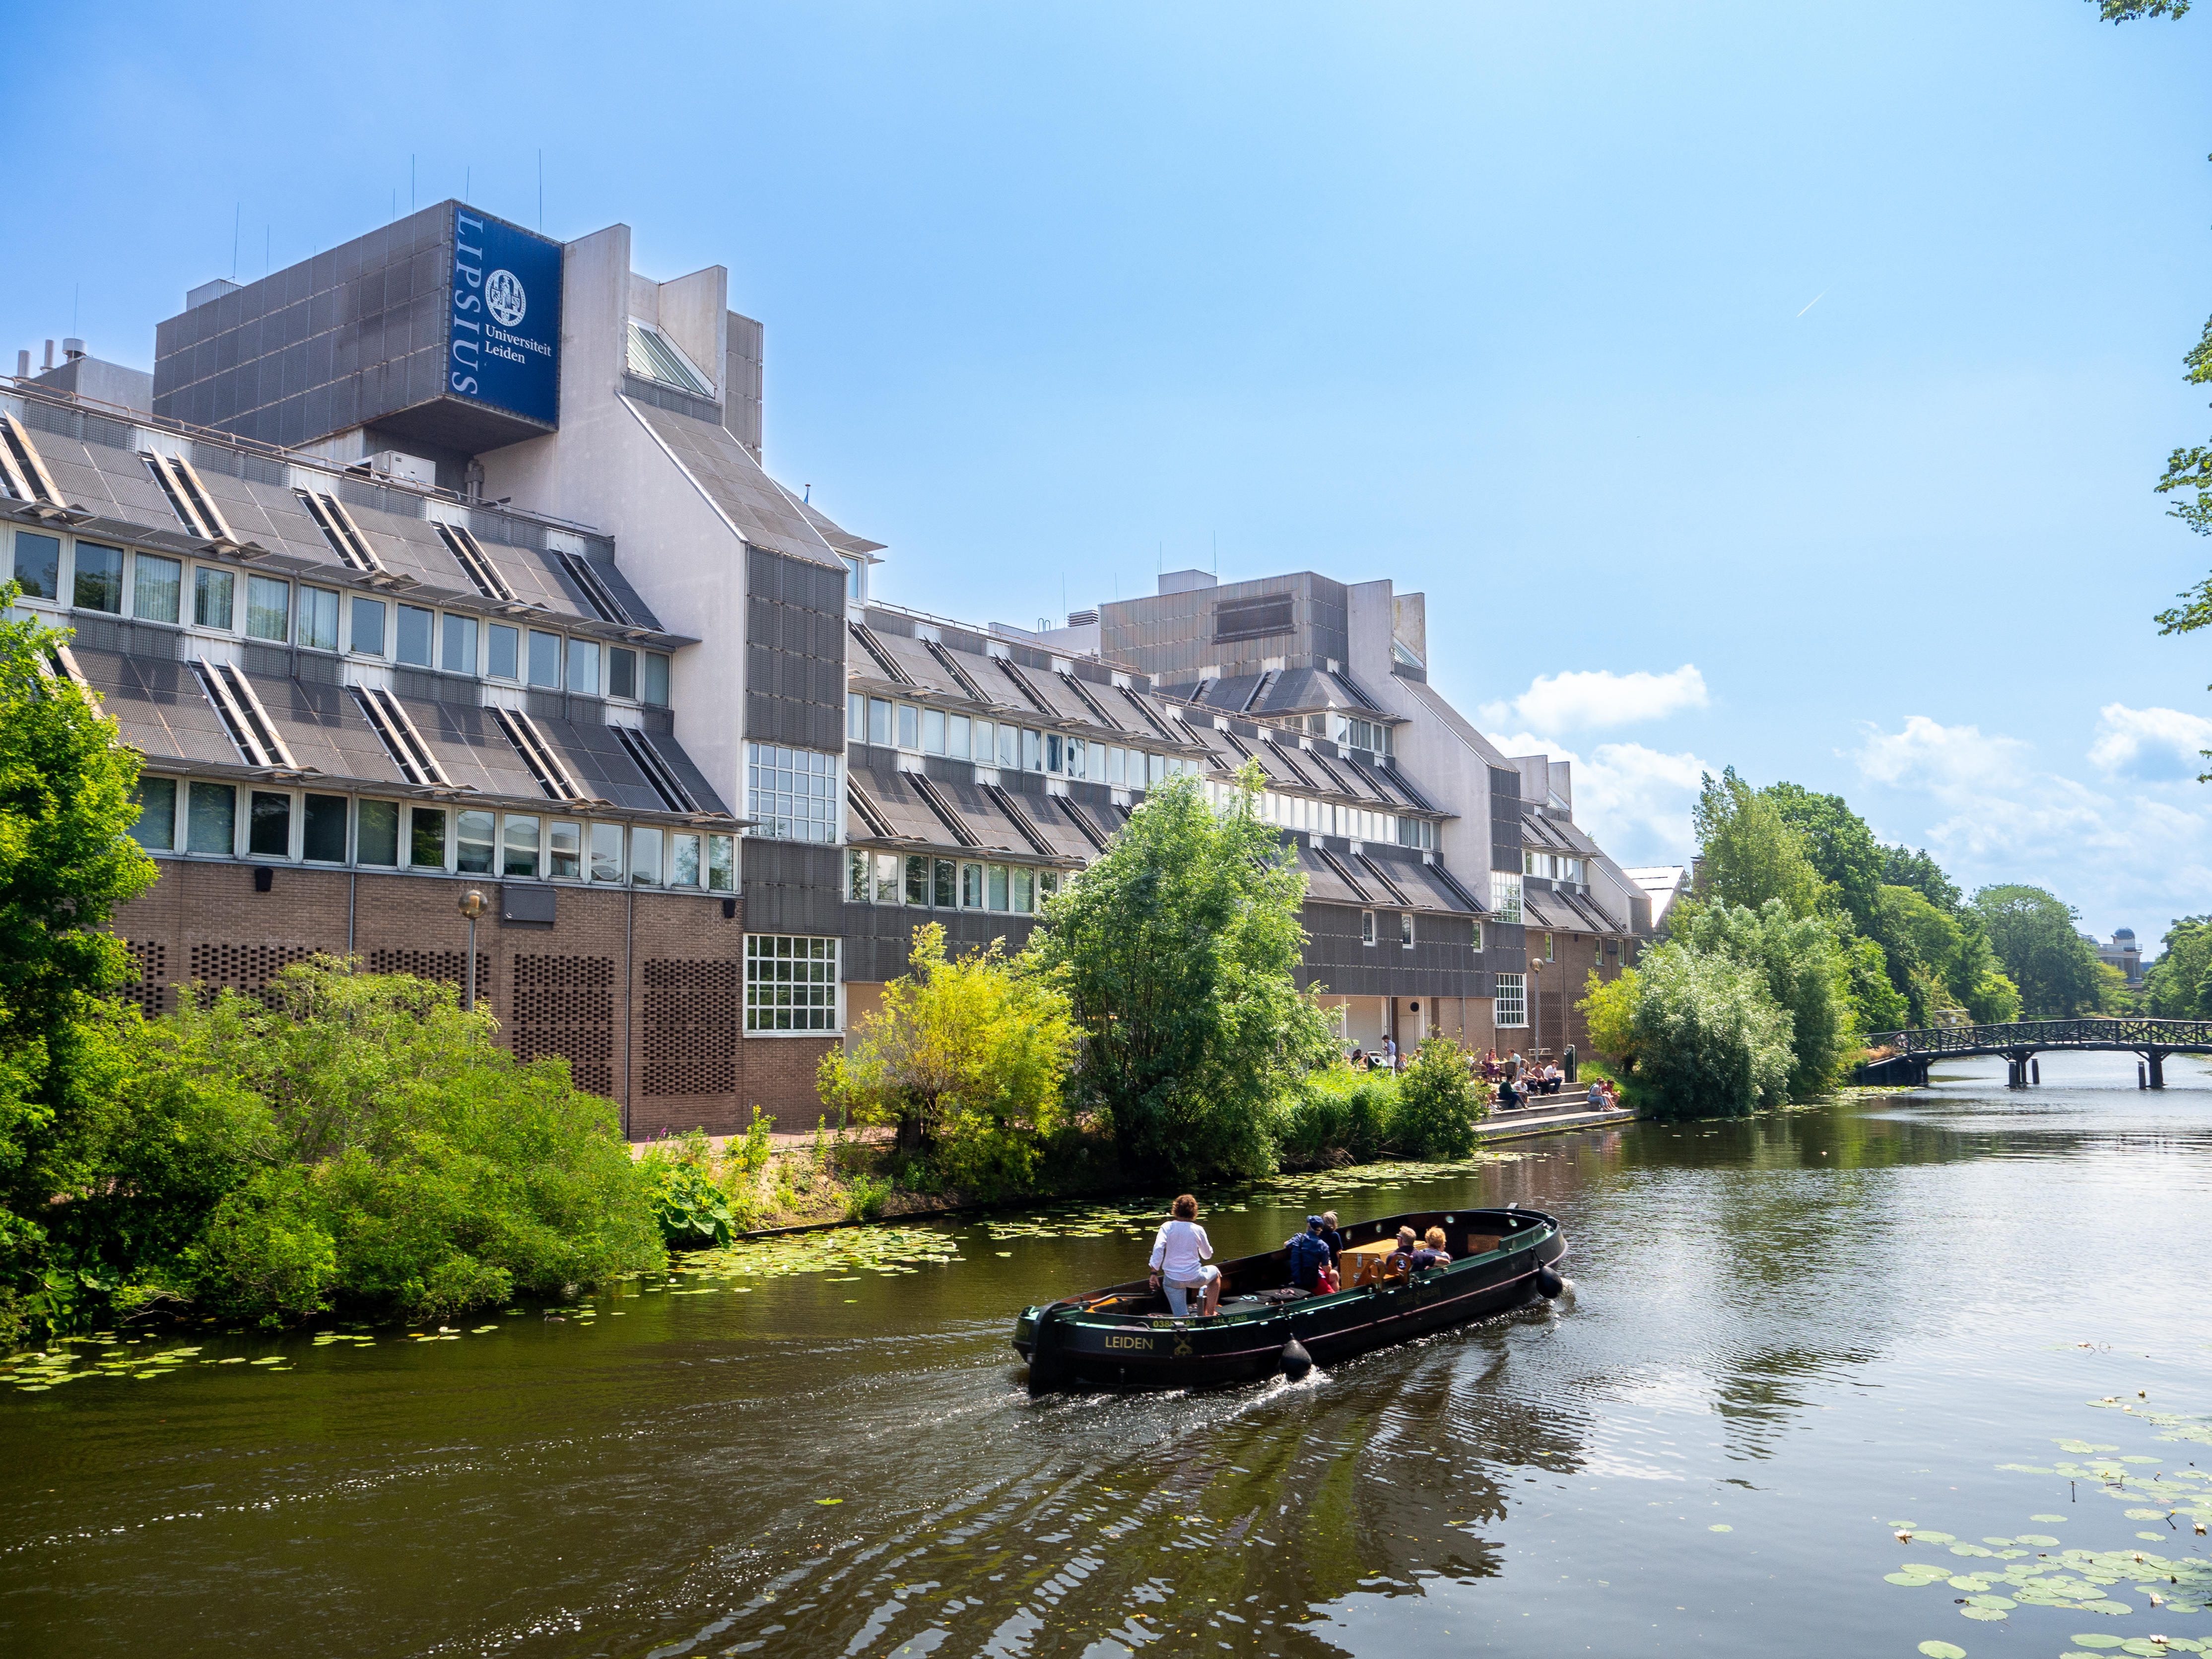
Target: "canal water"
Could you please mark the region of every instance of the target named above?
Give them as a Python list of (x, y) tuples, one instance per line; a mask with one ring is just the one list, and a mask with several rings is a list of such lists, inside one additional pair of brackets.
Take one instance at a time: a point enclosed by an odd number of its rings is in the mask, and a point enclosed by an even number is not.
[(71, 1349), (75, 1362), (17, 1363), (0, 1389), (0, 1652), (44, 1655), (892, 1655), (1346, 1654), (1410, 1659), (1496, 1647), (1569, 1655), (1964, 1654), (2034, 1659), (2212, 1637), (2206, 1546), (2212, 1471), (2212, 1074), (2177, 1060), (2165, 1093), (2138, 1092), (2130, 1056), (2044, 1056), (2039, 1089), (2006, 1091), (2000, 1062), (1963, 1062), (1928, 1090), (1711, 1125), (1635, 1125), (1518, 1144), (1460, 1173), (1375, 1182), (1370, 1171), (1210, 1197), (1211, 1236), (1226, 1255), (1279, 1243), (1311, 1207), (1360, 1214), (1518, 1201), (1559, 1213), (1572, 1246), (1563, 1301), (1344, 1364), (1298, 1385), (1152, 1399), (1028, 1398), (1006, 1337), (1024, 1303), (1134, 1275), (1146, 1247), (1131, 1218), (1079, 1207), (884, 1237), (812, 1270), (708, 1276), (434, 1327), (272, 1338), (175, 1334)]

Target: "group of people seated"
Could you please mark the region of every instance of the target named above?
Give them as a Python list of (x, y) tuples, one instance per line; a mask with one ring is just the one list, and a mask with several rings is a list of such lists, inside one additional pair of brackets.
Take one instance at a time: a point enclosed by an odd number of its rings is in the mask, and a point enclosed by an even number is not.
[[(1150, 1258), (1151, 1287), (1164, 1292), (1171, 1315), (1186, 1316), (1193, 1293), (1199, 1297), (1200, 1317), (1218, 1313), (1225, 1283), (1218, 1267), (1207, 1261), (1213, 1249), (1198, 1218), (1196, 1197), (1186, 1193), (1174, 1200), (1170, 1218), (1159, 1227)], [(1333, 1294), (1343, 1286), (1339, 1263), (1346, 1245), (1334, 1211), (1308, 1216), (1306, 1230), (1286, 1241), (1285, 1252), (1290, 1286), (1316, 1295)], [(1451, 1263), (1443, 1228), (1433, 1225), (1419, 1237), (1409, 1226), (1399, 1229), (1395, 1248), (1382, 1263), (1382, 1276), (1387, 1279)]]

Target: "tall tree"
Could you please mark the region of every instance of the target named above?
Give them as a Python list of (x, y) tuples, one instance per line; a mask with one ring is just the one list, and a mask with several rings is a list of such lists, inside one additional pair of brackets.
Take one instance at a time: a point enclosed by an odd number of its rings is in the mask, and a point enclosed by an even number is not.
[(1804, 852), (1822, 881), (1828, 884), (1859, 932), (1870, 933), (1877, 890), (1884, 879), (1884, 854), (1866, 823), (1838, 795), (1817, 793), (1791, 782), (1778, 781), (1759, 793), (1774, 804), (1784, 823), (1797, 832)]
[(1255, 813), (1261, 774), (1249, 763), (1232, 799), (1218, 811), (1192, 779), (1177, 779), (1152, 792), (1100, 857), (1051, 902), (1028, 953), (1067, 991), (1085, 1044), (1078, 1088), (1109, 1123), (1122, 1156), (1134, 1164), (1189, 1178), (1263, 1171), (1273, 1159), (1271, 1125), (1273, 1104), (1304, 1068), (1334, 1057), (1331, 1028), (1316, 1001), (1296, 986), (1305, 879), (1276, 830)]
[(1944, 912), (1956, 915), (1964, 900), (1961, 891), (1926, 850), (1912, 851), (1901, 845), (1884, 848), (1881, 884), (1912, 889)]
[(1838, 1083), (1859, 1043), (1849, 995), (1849, 976), (1827, 917), (1792, 917), (1779, 899), (1771, 899), (1757, 912), (1738, 906), (1711, 906), (1692, 917), (1674, 937), (1687, 949), (1733, 959), (1759, 971), (1771, 999), (1790, 1018), (1792, 1059), (1785, 1086), (1790, 1097), (1803, 1100)]
[(2100, 1009), (2101, 984), (2094, 947), (2079, 933), (2077, 912), (2045, 890), (2021, 884), (1982, 888), (1974, 894), (1971, 905), (1982, 921), (1996, 958), (2018, 989), (2026, 1016), (2030, 1018), (2067, 1018)]
[(2163, 936), (2161, 956), (2145, 970), (2144, 993), (2149, 1013), (2161, 1018), (2204, 1018), (2212, 1009), (2212, 916), (2195, 915), (2179, 918)]
[(1692, 820), (1700, 850), (1695, 905), (1739, 905), (1756, 910), (1771, 900), (1779, 900), (1792, 916), (1809, 916), (1820, 908), (1824, 894), (1824, 882), (1808, 854), (1803, 836), (1787, 821), (1777, 802), (1745, 782), (1731, 766), (1717, 780), (1705, 774)]

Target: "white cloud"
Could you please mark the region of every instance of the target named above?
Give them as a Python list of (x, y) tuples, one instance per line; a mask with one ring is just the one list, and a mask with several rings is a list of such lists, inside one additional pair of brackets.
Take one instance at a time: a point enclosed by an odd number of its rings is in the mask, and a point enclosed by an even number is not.
[(1668, 754), (1635, 743), (1603, 743), (1583, 756), (1555, 742), (1525, 732), (1498, 740), (1508, 756), (1538, 754), (1571, 763), (1575, 819), (1618, 864), (1686, 864), (1694, 849), (1691, 811), (1698, 797), (1703, 773), (1720, 770), (1691, 753)]
[(2201, 752), (2212, 747), (2212, 720), (2170, 708), (2133, 709), (2117, 702), (2102, 707), (2097, 731), (2087, 754), (2091, 762), (2107, 775), (2160, 781), (2195, 778), (2206, 766)]
[(2029, 745), (2008, 737), (1985, 737), (1973, 726), (1946, 726), (1925, 716), (1908, 716), (1903, 729), (1893, 735), (1872, 729), (1856, 757), (1861, 771), (1875, 781), (1946, 795), (1961, 791), (2015, 787), (2027, 777)]
[(1534, 678), (1527, 691), (1508, 702), (1485, 704), (1479, 712), (1485, 724), (1497, 728), (1516, 720), (1535, 728), (1559, 731), (1613, 726), (1664, 717), (1679, 710), (1708, 707), (1707, 687), (1697, 666), (1686, 664), (1664, 675), (1639, 671), (1623, 675), (1607, 670), (1568, 672)]

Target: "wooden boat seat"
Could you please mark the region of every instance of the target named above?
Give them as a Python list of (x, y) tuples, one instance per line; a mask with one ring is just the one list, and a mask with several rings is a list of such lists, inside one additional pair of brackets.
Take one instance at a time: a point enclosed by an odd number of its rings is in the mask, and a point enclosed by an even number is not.
[(1395, 1239), (1392, 1238), (1374, 1241), (1346, 1248), (1340, 1255), (1338, 1264), (1342, 1287), (1346, 1290), (1381, 1282), (1384, 1277), (1382, 1269), (1387, 1260), (1395, 1250)]

